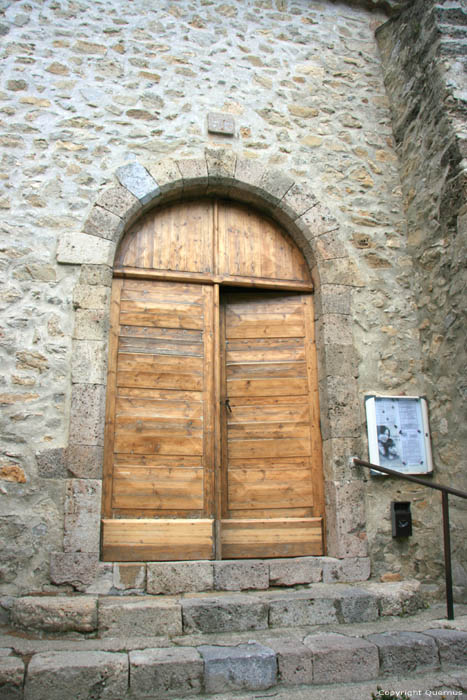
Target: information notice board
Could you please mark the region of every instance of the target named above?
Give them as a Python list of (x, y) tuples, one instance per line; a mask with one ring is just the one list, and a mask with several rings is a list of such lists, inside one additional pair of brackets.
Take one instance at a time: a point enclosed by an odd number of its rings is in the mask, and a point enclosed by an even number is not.
[[(402, 473), (417, 474), (426, 474), (433, 471), (427, 408), (426, 399), (422, 397), (392, 396), (378, 396), (372, 395), (365, 398), (370, 463), (389, 468)], [(372, 469), (373, 474), (385, 475)]]

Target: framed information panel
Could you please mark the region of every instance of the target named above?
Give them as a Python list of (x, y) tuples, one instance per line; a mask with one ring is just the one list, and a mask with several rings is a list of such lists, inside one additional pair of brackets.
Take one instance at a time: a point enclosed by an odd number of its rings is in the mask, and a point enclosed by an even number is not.
[[(427, 474), (433, 471), (426, 398), (420, 397), (396, 396), (380, 396), (372, 395), (365, 397), (365, 402), (370, 460), (371, 463), (405, 473), (414, 474)], [(373, 469), (372, 474), (385, 475)]]

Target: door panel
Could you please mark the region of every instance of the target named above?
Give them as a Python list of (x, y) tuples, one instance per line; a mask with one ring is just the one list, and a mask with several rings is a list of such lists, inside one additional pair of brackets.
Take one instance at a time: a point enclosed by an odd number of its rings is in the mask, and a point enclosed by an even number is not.
[(223, 391), (227, 401), (223, 414), (225, 447), (223, 452), (225, 464), (223, 472), (225, 495), (221, 526), (222, 553), (224, 557), (273, 556), (292, 556), (322, 553), (322, 509), (320, 484), (314, 482), (313, 465), (316, 450), (320, 454), (319, 428), (313, 409), (313, 388), (310, 384), (310, 368), (313, 364), (314, 345), (308, 331), (313, 318), (307, 318), (311, 311), (307, 298), (302, 295), (280, 292), (242, 292), (231, 290), (223, 293), (222, 300), (225, 367), (223, 381)]
[[(113, 559), (118, 551), (122, 560), (138, 559), (142, 556), (157, 559), (171, 557), (157, 537), (165, 537), (173, 557), (185, 559), (213, 556), (212, 522), (213, 398), (212, 357), (213, 287), (142, 280), (116, 281), (113, 298), (116, 319), (113, 353), (110, 358), (109, 391), (105, 461), (103, 551), (104, 559)], [(203, 544), (201, 549), (193, 544), (201, 531)], [(135, 523), (127, 518), (143, 517)], [(197, 517), (203, 525), (192, 520)]]
[(103, 560), (208, 559), (216, 557), (272, 557), (322, 554), (324, 505), (315, 352), (310, 274), (302, 253), (278, 224), (242, 204), (207, 199), (174, 204), (148, 213), (127, 233), (118, 249), (112, 296), (104, 462), (103, 516)]

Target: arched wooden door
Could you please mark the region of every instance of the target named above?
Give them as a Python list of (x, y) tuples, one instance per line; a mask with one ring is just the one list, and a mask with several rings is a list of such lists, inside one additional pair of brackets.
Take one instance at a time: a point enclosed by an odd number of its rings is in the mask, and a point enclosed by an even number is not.
[(124, 237), (117, 256), (112, 296), (104, 471), (102, 548), (104, 560), (128, 561), (299, 556), (324, 553), (323, 532), (324, 505), (311, 282), (305, 261), (293, 242), (273, 221), (242, 205), (225, 201), (203, 200), (173, 205), (148, 214)]

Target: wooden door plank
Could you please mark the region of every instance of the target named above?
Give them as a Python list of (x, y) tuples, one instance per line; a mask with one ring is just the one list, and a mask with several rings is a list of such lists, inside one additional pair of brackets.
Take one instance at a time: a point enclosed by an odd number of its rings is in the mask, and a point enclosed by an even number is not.
[(221, 522), (224, 555), (229, 558), (260, 557), (282, 557), (316, 555), (322, 554), (323, 550), (322, 539), (322, 518), (305, 518), (301, 519), (287, 518), (271, 518), (269, 519), (226, 519)]
[(305, 324), (306, 334), (307, 368), (309, 391), (310, 424), (312, 449), (311, 454), (311, 465), (315, 505), (314, 514), (323, 518), (323, 523), (325, 515), (324, 500), (324, 481), (322, 463), (322, 441), (320, 427), (320, 421), (318, 387), (317, 355), (313, 321), (313, 301), (310, 296), (306, 296), (303, 301), (304, 305)]
[(228, 441), (228, 451), (229, 459), (264, 457), (273, 457), (278, 458), (292, 456), (309, 456), (311, 451), (309, 438), (287, 438), (283, 439), (267, 439)]
[(276, 396), (303, 395), (307, 395), (308, 391), (307, 378), (280, 379), (237, 380), (230, 380), (228, 383), (228, 393), (229, 397), (257, 396)]
[(116, 376), (117, 372), (118, 336), (120, 305), (120, 298), (124, 280), (113, 280), (111, 299), (108, 362), (106, 408), (104, 442), (103, 479), (102, 504), (102, 512), (105, 517), (110, 516), (112, 507), (112, 490), (113, 458), (115, 431), (115, 423), (117, 384)]
[(215, 460), (216, 416), (215, 398), (216, 394), (215, 377), (216, 369), (215, 365), (216, 339), (216, 297), (218, 299), (215, 288), (205, 286), (203, 290), (204, 296), (204, 349), (203, 368), (204, 386), (203, 397), (204, 423), (203, 446), (204, 484), (204, 501), (203, 516), (213, 517), (215, 493)]
[(180, 559), (192, 560), (213, 558), (213, 519), (208, 519), (103, 519), (103, 561), (168, 561)]

